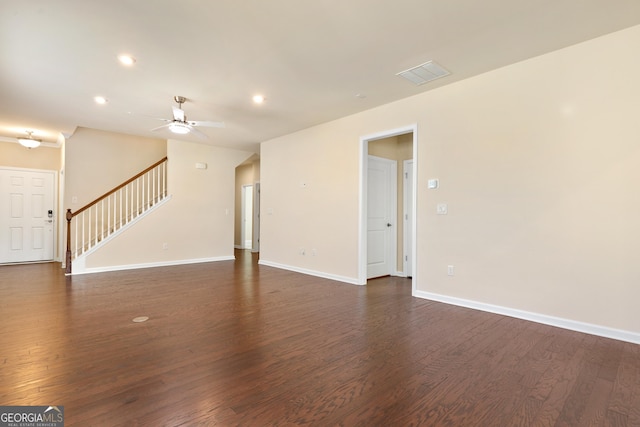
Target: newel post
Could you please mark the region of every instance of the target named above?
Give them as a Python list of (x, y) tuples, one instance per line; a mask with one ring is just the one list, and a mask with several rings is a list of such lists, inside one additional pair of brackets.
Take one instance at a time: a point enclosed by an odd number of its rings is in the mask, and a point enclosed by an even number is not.
[(73, 215), (71, 209), (67, 209), (66, 215), (67, 225), (67, 237), (66, 247), (65, 270), (65, 274), (71, 274), (72, 270), (71, 261), (71, 235), (70, 237), (71, 229), (71, 222)]

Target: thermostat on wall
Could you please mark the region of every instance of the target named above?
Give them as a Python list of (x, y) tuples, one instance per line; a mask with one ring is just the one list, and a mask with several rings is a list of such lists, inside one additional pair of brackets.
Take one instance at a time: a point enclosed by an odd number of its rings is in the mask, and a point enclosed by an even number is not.
[(207, 169), (207, 163), (196, 163), (195, 166), (196, 169)]

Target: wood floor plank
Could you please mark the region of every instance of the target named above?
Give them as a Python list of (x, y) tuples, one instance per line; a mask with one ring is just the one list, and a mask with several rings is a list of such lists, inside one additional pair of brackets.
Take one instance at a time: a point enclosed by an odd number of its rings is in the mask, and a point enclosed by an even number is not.
[(632, 405), (634, 391), (638, 386), (638, 382), (637, 378), (638, 374), (638, 364), (636, 351), (637, 345), (625, 344), (622, 352), (609, 404), (608, 409), (618, 414), (628, 416)]
[(640, 346), (634, 345), (629, 345), (625, 343), (625, 353), (629, 355), (628, 362), (633, 365), (632, 371), (636, 371), (634, 376), (635, 380), (632, 385), (631, 398), (629, 406), (628, 419), (629, 425), (636, 426), (640, 426)]
[(612, 381), (598, 377), (594, 385), (592, 393), (585, 402), (585, 409), (579, 421), (579, 425), (587, 427), (597, 427), (604, 426), (607, 410), (608, 403), (613, 385)]
[[(640, 346), (609, 340), (511, 318), (411, 297), (411, 280), (394, 277), (375, 279), (363, 288), (256, 264), (257, 256), (247, 251), (236, 251), (237, 260), (66, 277), (57, 263), (0, 267), (0, 405), (65, 405), (66, 426), (342, 426), (532, 426), (536, 425), (619, 426), (640, 425)], [(132, 323), (136, 316), (149, 316), (148, 322)]]
[(581, 369), (585, 350), (579, 349), (562, 369), (554, 372), (554, 378), (553, 385), (545, 399), (532, 425), (538, 427), (553, 425), (557, 422), (562, 411), (566, 400), (569, 396), (578, 377)]

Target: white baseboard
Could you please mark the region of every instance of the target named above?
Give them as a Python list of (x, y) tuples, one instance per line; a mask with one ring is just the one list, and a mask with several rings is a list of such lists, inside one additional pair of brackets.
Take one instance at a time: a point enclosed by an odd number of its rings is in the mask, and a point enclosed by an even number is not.
[(86, 268), (82, 268), (77, 271), (73, 270), (71, 274), (72, 275), (99, 273), (117, 271), (137, 269), (148, 268), (172, 266), (190, 264), (222, 261), (235, 260), (235, 256), (223, 256), (219, 257), (192, 259), (177, 260), (147, 263), (112, 266)]
[(313, 276), (337, 281), (344, 282), (350, 284), (358, 285), (358, 279), (344, 276), (335, 275), (324, 272), (317, 271), (286, 265), (270, 261), (261, 259), (258, 263), (262, 265), (268, 266), (299, 273)]
[(562, 318), (494, 305), (453, 297), (415, 290), (413, 296), (425, 299), (478, 310), (507, 316), (575, 331), (637, 344), (640, 344), (640, 334), (634, 332), (616, 329)]

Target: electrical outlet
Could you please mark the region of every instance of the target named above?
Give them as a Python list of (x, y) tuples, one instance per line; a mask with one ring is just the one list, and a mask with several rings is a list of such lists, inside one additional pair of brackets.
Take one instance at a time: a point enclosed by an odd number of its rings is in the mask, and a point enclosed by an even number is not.
[(162, 249), (165, 250), (169, 249), (168, 248), (168, 243), (164, 242), (162, 245)]
[(450, 276), (454, 276), (454, 266), (452, 265), (448, 265), (447, 268), (447, 275)]
[(440, 215), (446, 215), (448, 212), (448, 205), (445, 203), (439, 203), (437, 206), (437, 214)]

